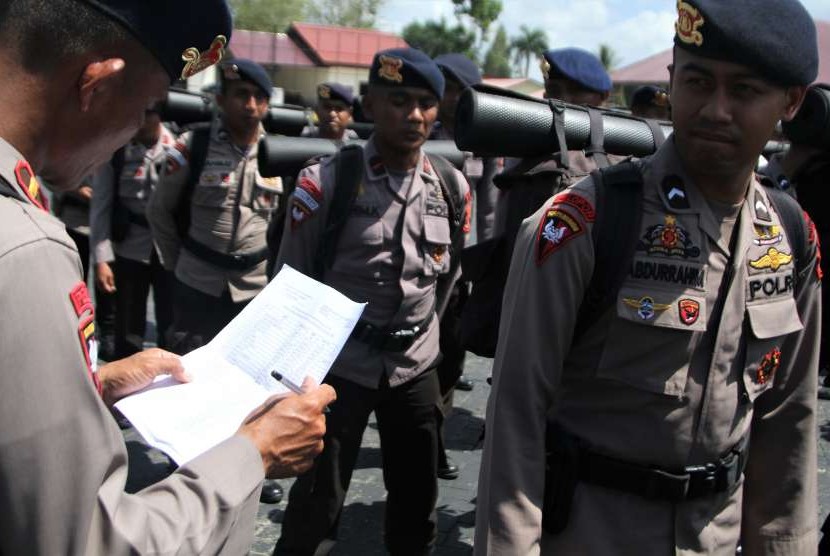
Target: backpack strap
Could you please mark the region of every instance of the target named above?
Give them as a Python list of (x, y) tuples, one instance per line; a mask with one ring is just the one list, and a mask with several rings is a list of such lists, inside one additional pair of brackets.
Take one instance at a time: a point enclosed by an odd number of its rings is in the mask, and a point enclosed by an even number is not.
[(190, 170), (188, 180), (180, 195), (175, 211), (178, 234), (183, 239), (188, 236), (191, 218), (191, 204), (194, 190), (200, 179), (207, 157), (211, 133), (211, 125), (194, 126), (190, 147), (190, 158), (189, 162)]
[(566, 169), (570, 167), (564, 120), (565, 108), (563, 103), (554, 99), (548, 99), (548, 104), (552, 113), (554, 132), (557, 138), (558, 151), (555, 155), (558, 163), (561, 168)]
[(595, 265), (591, 279), (580, 307), (574, 334), (574, 342), (583, 335), (616, 301), (617, 294), (629, 272), (629, 268), (636, 248), (642, 215), (643, 197), (643, 177), (639, 166), (630, 161), (593, 171), (591, 175), (596, 187), (596, 218), (592, 233), (595, 255)]
[(587, 107), (590, 124), (590, 146), (583, 151), (594, 160), (598, 168), (604, 168), (610, 166), (604, 147), (604, 126), (602, 112), (595, 108)]
[(451, 244), (450, 248), (451, 258), (451, 265), (448, 273), (440, 276), (437, 281), (436, 290), (436, 307), (437, 315), (441, 318), (448, 303), (453, 288), (460, 275), (461, 252), (464, 248), (465, 238), (464, 221), (466, 217), (466, 201), (462, 193), (461, 185), (458, 181), (453, 165), (443, 157), (436, 155), (426, 155), (438, 176), (443, 195), (448, 205)]
[(779, 215), (795, 257), (795, 291), (797, 296), (804, 281), (804, 274), (807, 270), (812, 259), (812, 254), (809, 247), (807, 223), (804, 216), (804, 211), (795, 199), (785, 191), (778, 188), (768, 180), (762, 179), (761, 183), (765, 186), (765, 190), (772, 204)]
[(322, 281), (325, 270), (332, 267), (336, 254), (341, 232), (346, 222), (350, 211), (356, 197), (359, 186), (363, 178), (363, 150), (361, 146), (355, 145), (345, 145), (334, 155), (335, 173), (335, 185), (333, 198), (327, 214), (325, 227), (318, 243), (317, 251), (314, 261), (313, 277)]

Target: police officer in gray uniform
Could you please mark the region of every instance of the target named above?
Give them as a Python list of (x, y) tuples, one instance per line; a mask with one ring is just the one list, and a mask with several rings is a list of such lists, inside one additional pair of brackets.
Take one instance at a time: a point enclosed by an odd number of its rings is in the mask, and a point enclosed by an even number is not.
[(115, 332), (116, 358), (126, 357), (143, 349), (146, 320), (147, 297), (151, 285), (153, 290), (157, 336), (155, 340), (158, 347), (166, 347), (165, 334), (172, 321), (172, 275), (161, 266), (145, 214), (149, 199), (157, 185), (167, 157), (167, 150), (173, 148), (175, 136), (162, 124), (157, 110), (149, 109), (145, 112), (145, 123), (130, 143), (117, 151), (112, 160), (97, 171), (93, 181), (93, 194), (90, 213), (90, 232), (97, 288), (114, 294), (116, 301)]
[[(678, 2), (671, 80), (674, 133), (651, 157), (610, 168), (602, 179), (590, 177), (554, 197), (521, 225), (510, 270), (486, 422), (487, 428), (477, 500), (475, 552), (479, 554), (540, 554), (735, 555), (739, 544), (748, 555), (817, 554), (817, 446), (816, 395), (821, 313), (820, 252), (808, 219), (789, 196), (763, 186), (754, 171), (759, 154), (779, 121), (793, 118), (819, 68), (815, 23), (798, 0), (688, 0)], [(607, 212), (621, 207), (596, 204), (599, 188), (622, 187), (635, 181), (612, 181), (627, 174), (639, 177), (641, 205), (626, 210), (634, 220), (630, 264), (622, 263), (622, 282), (596, 317), (581, 327), (581, 316), (596, 297), (589, 285), (602, 263), (592, 238)]]
[(0, 83), (0, 315), (0, 509), (0, 554), (54, 555), (59, 554), (245, 554), (252, 543), (259, 488), (264, 476), (288, 476), (307, 469), (321, 448), (325, 425), (322, 409), (335, 398), (329, 386), (270, 400), (254, 411), (230, 438), (201, 455), (164, 480), (135, 494), (126, 494), (127, 454), (122, 436), (109, 410), (114, 401), (149, 384), (157, 375), (168, 373), (183, 381), (187, 378), (177, 356), (156, 348), (97, 369), (93, 306), (81, 274), (81, 260), (63, 225), (45, 211), (37, 173), (58, 191), (72, 188), (138, 131), (146, 106), (163, 99), (172, 80), (188, 77), (220, 60), (231, 29), (231, 12), (223, 0), (182, 0), (174, 3), (158, 0), (8, 0), (0, 4), (0, 70), (5, 78)]
[(347, 127), (352, 121), (354, 98), (352, 88), (338, 83), (326, 82), (317, 86), (317, 103), (314, 110), (317, 118), (317, 125), (305, 127), (301, 133), (301, 137), (320, 138), (329, 139), (341, 144), (358, 138), (357, 132)]
[[(277, 206), (282, 188), (279, 178), (261, 178), (257, 166), (258, 141), (264, 133), (261, 122), (266, 115), (272, 88), (270, 78), (261, 66), (249, 60), (237, 59), (222, 64), (222, 89), (216, 100), (222, 112), (208, 128), (184, 133), (169, 152), (166, 168), (159, 185), (152, 195), (147, 214), (165, 268), (176, 273), (172, 346), (175, 351), (186, 352), (211, 340), (266, 285), (265, 264), (267, 253), (265, 234), (268, 222)], [(182, 216), (189, 213), (189, 224), (186, 230), (179, 230)]]
[[(468, 187), (461, 173), (452, 167), (446, 184), (421, 148), (430, 133), (444, 88), (444, 79), (435, 63), (421, 51), (407, 48), (382, 51), (374, 56), (364, 105), (375, 121), (375, 132), (364, 148), (345, 146), (338, 155), (302, 170), (291, 198), (290, 212), (277, 260), (277, 271), (285, 264), (318, 278), (352, 299), (368, 303), (362, 317), (326, 379), (338, 392), (339, 403), (332, 405), (324, 451), (313, 470), (299, 478), (291, 490), (279, 542), (274, 554), (315, 554), (325, 539), (336, 539), (337, 524), (370, 412), (376, 412), (381, 440), (386, 498), (385, 544), (392, 554), (427, 554), (436, 537), (437, 458), (439, 389), (435, 366), (439, 357), (439, 333), (436, 292), (443, 278), (450, 276), (452, 265), (450, 212), (469, 216), (467, 203)], [(346, 185), (338, 171), (350, 153), (360, 155), (354, 198), (346, 213), (332, 215), (336, 192)], [(321, 242), (334, 241), (333, 259), (321, 256)], [(335, 236), (327, 236), (326, 229), (345, 215), (345, 220)], [(463, 234), (468, 222), (461, 221), (454, 234)], [(451, 199), (461, 199), (461, 206), (451, 207)]]

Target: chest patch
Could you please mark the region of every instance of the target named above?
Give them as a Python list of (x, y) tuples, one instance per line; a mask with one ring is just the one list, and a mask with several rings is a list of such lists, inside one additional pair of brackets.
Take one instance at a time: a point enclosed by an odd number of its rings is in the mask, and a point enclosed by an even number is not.
[(678, 224), (675, 216), (666, 214), (664, 223), (649, 226), (637, 246), (637, 250), (646, 252), (650, 255), (654, 255), (667, 257), (696, 258), (700, 256), (700, 248), (693, 243), (689, 234), (686, 229)]
[(749, 266), (754, 269), (759, 270), (770, 270), (774, 272), (781, 268), (791, 264), (793, 260), (793, 256), (791, 253), (787, 253), (780, 251), (774, 247), (770, 247), (765, 254), (757, 259), (748, 261)]

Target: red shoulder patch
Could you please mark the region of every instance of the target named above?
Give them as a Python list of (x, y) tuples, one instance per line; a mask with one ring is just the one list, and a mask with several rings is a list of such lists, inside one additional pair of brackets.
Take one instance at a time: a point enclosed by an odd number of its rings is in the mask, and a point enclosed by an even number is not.
[(577, 209), (586, 222), (593, 223), (596, 217), (595, 210), (591, 203), (583, 197), (573, 192), (566, 191), (558, 194), (553, 198), (553, 203), (567, 205)]
[(575, 217), (562, 207), (557, 205), (552, 205), (545, 213), (537, 233), (537, 243), (536, 250), (538, 267), (552, 254), (573, 238), (579, 236), (584, 232), (584, 228)]
[(808, 239), (808, 243), (816, 246), (816, 275), (819, 281), (821, 281), (823, 277), (823, 271), (821, 267), (822, 257), (821, 258), (820, 241), (816, 228), (815, 223), (806, 211), (804, 211), (804, 216), (807, 223), (809, 232)]
[(323, 193), (321, 188), (314, 180), (307, 176), (300, 177), (295, 190), (292, 196), (291, 211), (291, 228), (294, 230), (311, 217), (319, 210), (323, 200)]
[(181, 141), (176, 141), (176, 143), (166, 149), (167, 153), (167, 158), (166, 167), (167, 173), (173, 173), (179, 170), (180, 168), (188, 163), (190, 154), (189, 150), (185, 143)]
[(464, 214), (464, 218), (463, 223), (462, 230), (464, 234), (470, 233), (471, 229), (472, 200), (472, 196), (470, 191), (468, 190), (465, 195), (464, 202), (465, 200)]
[(79, 320), (78, 327), (78, 337), (89, 375), (100, 395), (101, 385), (95, 372), (97, 364), (98, 346), (95, 331), (95, 313), (89, 292), (84, 282), (79, 282), (70, 290), (69, 297), (74, 311)]

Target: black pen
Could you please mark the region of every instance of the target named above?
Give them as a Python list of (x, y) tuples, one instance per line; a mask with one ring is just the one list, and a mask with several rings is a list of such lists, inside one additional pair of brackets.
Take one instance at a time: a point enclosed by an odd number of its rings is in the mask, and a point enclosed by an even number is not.
[[(276, 370), (272, 370), (270, 374), (272, 377), (294, 393), (301, 395), (305, 393), (302, 388)], [(325, 406), (323, 413), (330, 413), (329, 407)]]

